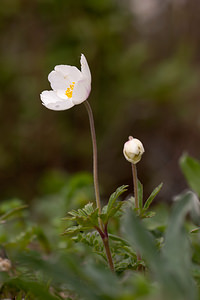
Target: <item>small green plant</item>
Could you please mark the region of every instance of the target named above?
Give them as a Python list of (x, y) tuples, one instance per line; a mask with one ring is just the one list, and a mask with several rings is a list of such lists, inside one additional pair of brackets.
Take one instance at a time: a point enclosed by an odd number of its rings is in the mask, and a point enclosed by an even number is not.
[[(154, 189), (147, 200), (143, 200), (143, 187), (137, 176), (136, 164), (140, 161), (144, 152), (143, 144), (137, 139), (130, 136), (128, 141), (124, 145), (123, 152), (126, 159), (131, 165), (133, 180), (133, 196), (123, 199), (123, 195), (129, 188), (126, 184), (119, 187), (111, 195), (106, 204), (102, 207), (99, 188), (96, 136), (92, 108), (87, 100), (91, 89), (91, 76), (89, 67), (85, 56), (81, 54), (81, 71), (71, 66), (59, 65), (50, 73), (48, 78), (51, 84), (52, 90), (41, 92), (42, 103), (48, 108), (54, 110), (65, 110), (84, 102), (89, 118), (93, 150), (93, 169), (94, 197), (91, 193), (91, 180), (90, 175), (83, 173), (72, 177), (56, 173), (50, 174), (42, 180), (44, 191), (48, 194), (33, 202), (32, 207), (28, 207), (21, 201), (16, 199), (0, 204), (0, 238), (1, 242), (0, 257), (0, 299), (31, 299), (52, 300), (60, 299), (77, 300), (82, 299), (103, 300), (160, 299), (197, 300), (200, 292), (200, 248), (199, 244), (200, 212), (200, 206), (198, 197), (194, 192), (188, 191), (175, 198), (171, 212), (165, 207), (159, 206), (152, 211), (149, 210), (150, 206), (162, 187), (162, 183)], [(181, 168), (191, 188), (199, 195), (200, 163), (185, 154), (180, 161)], [(66, 216), (62, 218), (66, 211)]]

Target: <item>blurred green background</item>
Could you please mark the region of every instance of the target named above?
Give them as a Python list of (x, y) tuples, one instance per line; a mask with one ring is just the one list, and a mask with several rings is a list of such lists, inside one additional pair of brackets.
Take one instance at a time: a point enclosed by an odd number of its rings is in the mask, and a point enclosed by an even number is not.
[(92, 75), (92, 90), (89, 100), (94, 112), (99, 155), (99, 177), (103, 199), (115, 190), (118, 185), (132, 184), (130, 165), (125, 160), (122, 153), (123, 145), (130, 134), (138, 138), (144, 143), (145, 153), (142, 160), (138, 165), (138, 175), (144, 186), (145, 194), (149, 194), (152, 189), (163, 180), (164, 184), (160, 197), (166, 201), (187, 187), (178, 165), (178, 159), (185, 150), (191, 155), (200, 158), (200, 146), (199, 142), (200, 120), (199, 116), (200, 106), (199, 95), (200, 33), (199, 24), (200, 2), (192, 0), (168, 0), (163, 1), (153, 0), (35, 0), (1, 0), (0, 11), (0, 104), (1, 115), (0, 138), (0, 170), (1, 200), (16, 196), (28, 202), (37, 195), (44, 193), (50, 179), (62, 185), (69, 175), (82, 171), (92, 171), (92, 150), (88, 118), (84, 105), (79, 105), (67, 111), (59, 112), (51, 111), (42, 106), (39, 95), (42, 90), (50, 89), (47, 77), (56, 64), (70, 64), (79, 67), (80, 54), (84, 53), (89, 63)]

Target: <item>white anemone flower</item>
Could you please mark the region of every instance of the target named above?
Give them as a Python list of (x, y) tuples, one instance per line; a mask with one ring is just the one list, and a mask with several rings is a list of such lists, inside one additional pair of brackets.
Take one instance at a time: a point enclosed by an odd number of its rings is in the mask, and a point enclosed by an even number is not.
[(59, 65), (55, 66), (54, 70), (48, 75), (48, 79), (50, 83), (52, 90), (48, 91), (48, 90), (42, 92), (40, 95), (43, 105), (49, 109), (58, 111), (59, 110), (64, 110), (69, 109), (75, 105), (79, 104), (85, 101), (88, 97), (90, 93), (91, 89), (91, 75), (89, 67), (85, 57), (82, 53), (80, 58), (81, 67), (81, 71), (74, 66), (68, 65)]

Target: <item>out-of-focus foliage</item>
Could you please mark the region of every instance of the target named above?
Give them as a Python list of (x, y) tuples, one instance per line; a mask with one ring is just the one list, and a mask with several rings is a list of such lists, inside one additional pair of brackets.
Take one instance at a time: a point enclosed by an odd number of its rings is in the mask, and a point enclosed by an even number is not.
[(200, 196), (200, 162), (193, 158), (185, 154), (185, 155), (182, 156), (180, 160), (180, 165), (183, 172), (191, 188)]
[[(200, 4), (193, 1), (164, 1), (161, 5), (159, 0), (140, 1), (136, 0), (104, 0), (100, 1), (94, 0), (37, 0), (33, 1), (17, 0), (1, 0), (0, 15), (0, 63), (1, 67), (0, 78), (0, 107), (1, 111), (0, 132), (1, 141), (0, 150), (0, 162), (1, 200), (16, 195), (29, 201), (38, 192), (37, 179), (51, 169), (72, 172), (83, 170), (90, 170), (91, 157), (89, 128), (86, 112), (82, 105), (68, 111), (57, 113), (49, 111), (41, 105), (39, 97), (40, 92), (50, 88), (47, 79), (48, 73), (58, 64), (69, 64), (79, 66), (80, 53), (84, 53), (88, 60), (92, 74), (92, 92), (89, 100), (94, 110), (99, 149), (100, 175), (104, 195), (108, 195), (116, 184), (131, 183), (127, 165), (124, 161), (121, 152), (124, 142), (129, 134), (139, 137), (144, 144), (146, 151), (143, 162), (142, 182), (147, 183), (145, 193), (149, 193), (151, 187), (159, 181), (169, 180), (167, 186), (162, 190), (162, 194), (168, 196), (180, 191), (184, 187), (183, 179), (175, 166), (177, 159), (184, 150), (189, 150), (194, 155), (199, 155), (199, 147), (196, 142), (199, 132), (199, 86), (197, 81), (199, 77), (199, 14)], [(155, 176), (153, 169), (158, 171)], [(113, 174), (119, 175), (114, 179)]]
[[(88, 179), (87, 174), (82, 174), (67, 178), (66, 184), (62, 186), (62, 180), (54, 175), (48, 177), (53, 179), (51, 188), (55, 188), (53, 193), (49, 192), (48, 196), (44, 196), (36, 201), (32, 201), (31, 207), (23, 207), (23, 202), (17, 199), (12, 199), (1, 204), (0, 208), (1, 216), (0, 233), (1, 241), (0, 258), (9, 259), (12, 265), (7, 272), (0, 271), (0, 292), (1, 298), (11, 298), (32, 300), (37, 299), (45, 300), (64, 299), (72, 300), (77, 299), (118, 300), (141, 299), (145, 300), (154, 299), (185, 299), (198, 300), (200, 277), (199, 235), (200, 205), (196, 196), (191, 192), (184, 193), (177, 198), (170, 212), (166, 206), (157, 206), (155, 210), (155, 216), (141, 220), (136, 215), (132, 206), (128, 205), (126, 211), (119, 215), (111, 226), (110, 240), (117, 273), (113, 273), (107, 268), (101, 240), (98, 234), (90, 232), (86, 234), (81, 233), (75, 238), (59, 235), (67, 224), (61, 219), (71, 207), (80, 207), (84, 198), (86, 202), (91, 201), (91, 183)], [(136, 256), (139, 250), (142, 258), (138, 265)], [(80, 203), (72, 201), (76, 195), (80, 195)], [(115, 192), (110, 199), (110, 207), (114, 202)]]

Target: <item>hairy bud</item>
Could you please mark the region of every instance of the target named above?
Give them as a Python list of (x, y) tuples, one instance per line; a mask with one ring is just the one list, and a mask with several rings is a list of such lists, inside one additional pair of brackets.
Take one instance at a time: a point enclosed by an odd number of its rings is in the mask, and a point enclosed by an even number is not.
[(142, 155), (144, 152), (144, 148), (141, 142), (137, 139), (130, 136), (128, 141), (124, 144), (123, 152), (126, 159), (130, 162), (134, 164), (138, 163), (141, 159)]

